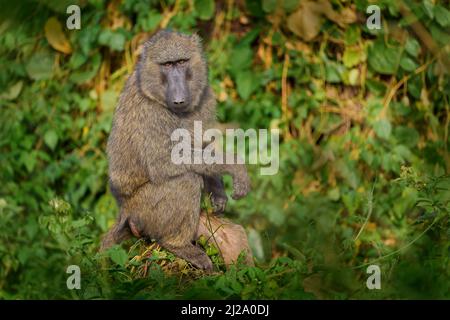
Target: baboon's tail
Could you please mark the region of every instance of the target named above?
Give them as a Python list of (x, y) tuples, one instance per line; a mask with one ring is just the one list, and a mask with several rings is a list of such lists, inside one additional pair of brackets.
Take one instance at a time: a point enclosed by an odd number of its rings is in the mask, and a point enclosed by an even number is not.
[(128, 221), (128, 217), (123, 217), (122, 214), (119, 219), (113, 226), (106, 234), (103, 239), (100, 247), (100, 251), (104, 251), (112, 246), (121, 242), (131, 237), (132, 233), (131, 234), (130, 227)]

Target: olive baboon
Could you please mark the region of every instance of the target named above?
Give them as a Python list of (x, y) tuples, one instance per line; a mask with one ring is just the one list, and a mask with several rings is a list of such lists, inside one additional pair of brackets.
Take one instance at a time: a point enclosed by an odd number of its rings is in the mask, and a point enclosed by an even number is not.
[(157, 33), (144, 44), (143, 51), (135, 69), (128, 79), (122, 92), (114, 114), (113, 124), (107, 145), (107, 150), (109, 165), (109, 179), (111, 190), (118, 203), (120, 212), (116, 223), (103, 239), (102, 250), (127, 238), (132, 234), (156, 240), (160, 245), (199, 268), (211, 270), (212, 264), (207, 254), (193, 243), (198, 228), (201, 196), (202, 189), (212, 195), (212, 201), (216, 211), (223, 211), (227, 200), (221, 179), (223, 174), (230, 174), (233, 179), (233, 198), (238, 199), (246, 195), (250, 188), (250, 182), (244, 164), (174, 164), (171, 160), (172, 141), (171, 134), (176, 128), (184, 128), (192, 132), (194, 121), (200, 121), (204, 124), (213, 124), (215, 120), (215, 111), (216, 101), (207, 79), (207, 66), (204, 57), (200, 38), (196, 35), (187, 35), (165, 30)]

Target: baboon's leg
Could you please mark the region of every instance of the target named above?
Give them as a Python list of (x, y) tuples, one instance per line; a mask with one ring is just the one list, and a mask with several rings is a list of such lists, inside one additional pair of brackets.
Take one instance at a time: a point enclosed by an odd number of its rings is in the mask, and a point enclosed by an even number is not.
[(200, 211), (201, 190), (203, 182), (201, 176), (193, 173), (188, 173), (179, 177), (171, 179), (160, 185), (156, 185), (148, 184), (142, 187), (128, 203), (128, 208), (137, 214), (134, 216), (130, 217), (130, 221), (136, 221), (141, 236), (156, 240), (160, 245), (175, 254), (191, 263), (196, 267), (208, 270), (212, 270), (212, 262), (202, 249), (192, 244), (194, 240), (198, 227)]
[(197, 232), (198, 227), (200, 206), (196, 207), (184, 208), (180, 207), (178, 212), (174, 213), (179, 217), (174, 218), (172, 222), (173, 225), (171, 229), (166, 229), (157, 240), (160, 245), (181, 258), (182, 258), (193, 264), (195, 267), (209, 271), (212, 271), (213, 267), (212, 262), (204, 250), (192, 243)]
[(203, 249), (193, 244), (194, 239), (197, 232), (199, 220), (200, 208), (200, 198), (201, 194), (200, 185), (198, 185), (198, 191), (192, 192), (193, 188), (186, 187), (181, 189), (183, 191), (175, 190), (173, 197), (177, 193), (185, 193), (177, 199), (165, 201), (158, 208), (158, 215), (160, 216), (171, 214), (170, 220), (164, 223), (164, 219), (159, 219), (162, 222), (159, 236), (157, 240), (160, 245), (180, 257), (193, 264), (195, 267), (209, 271), (212, 271), (213, 267), (212, 262)]
[(101, 244), (100, 251), (104, 251), (112, 246), (121, 242), (131, 237), (131, 234), (127, 219), (121, 214), (117, 222), (113, 226), (106, 234), (103, 239)]

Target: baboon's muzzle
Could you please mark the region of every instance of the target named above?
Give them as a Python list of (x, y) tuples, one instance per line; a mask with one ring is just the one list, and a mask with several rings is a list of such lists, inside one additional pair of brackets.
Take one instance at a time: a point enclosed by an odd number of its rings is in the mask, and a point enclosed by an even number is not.
[(186, 72), (185, 68), (179, 67), (174, 67), (166, 74), (167, 80), (167, 91), (166, 95), (167, 103), (168, 107), (174, 112), (179, 113), (185, 112), (189, 109), (190, 105), (190, 94), (188, 85), (187, 81)]

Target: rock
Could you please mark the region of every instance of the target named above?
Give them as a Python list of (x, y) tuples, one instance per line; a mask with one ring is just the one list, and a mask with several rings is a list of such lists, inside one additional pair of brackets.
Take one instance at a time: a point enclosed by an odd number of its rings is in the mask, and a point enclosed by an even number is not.
[(236, 262), (241, 252), (245, 251), (245, 263), (250, 266), (254, 266), (253, 257), (248, 242), (247, 234), (241, 225), (233, 223), (227, 219), (212, 214), (208, 214), (202, 211), (200, 215), (200, 221), (197, 234), (197, 238), (203, 235), (204, 237), (217, 246), (227, 267)]

